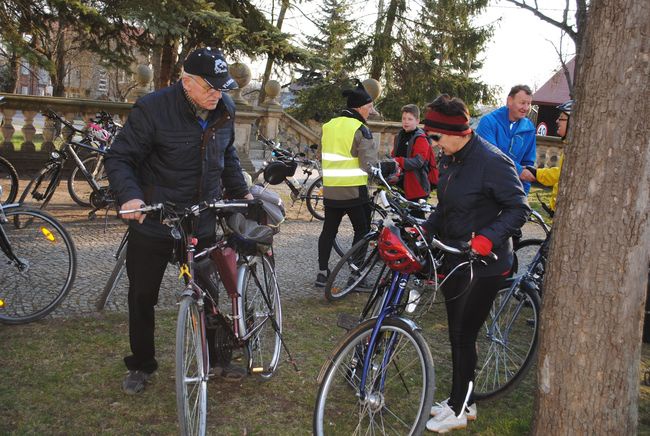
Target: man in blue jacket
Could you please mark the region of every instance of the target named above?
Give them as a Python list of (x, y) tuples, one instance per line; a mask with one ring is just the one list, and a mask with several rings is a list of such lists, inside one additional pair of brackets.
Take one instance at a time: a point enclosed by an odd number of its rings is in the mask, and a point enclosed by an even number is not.
[[(532, 91), (527, 85), (516, 85), (509, 92), (506, 105), (482, 117), (475, 132), (490, 143), (496, 146), (513, 160), (518, 174), (520, 175), (526, 166), (534, 166), (536, 159), (536, 129), (531, 120), (527, 118), (532, 101)], [(524, 191), (528, 194), (530, 187), (530, 182), (523, 181)]]
[[(185, 60), (183, 76), (177, 83), (142, 97), (135, 104), (124, 127), (116, 138), (105, 158), (105, 166), (111, 187), (116, 194), (122, 210), (138, 209), (146, 204), (172, 202), (180, 210), (197, 202), (221, 199), (224, 189), (230, 198), (252, 198), (246, 185), (234, 143), (234, 126), (235, 106), (232, 100), (225, 92), (238, 87), (228, 72), (228, 66), (220, 51), (209, 48), (194, 50)], [(174, 242), (168, 227), (160, 223), (158, 216), (148, 216), (137, 212), (121, 216), (130, 221), (126, 265), (130, 284), (128, 292), (130, 355), (123, 358), (129, 373), (121, 385), (128, 395), (141, 392), (158, 366), (155, 356), (154, 337), (155, 322), (154, 310), (164, 272), (173, 252)], [(200, 247), (215, 239), (216, 215), (207, 213), (201, 215), (196, 231)]]

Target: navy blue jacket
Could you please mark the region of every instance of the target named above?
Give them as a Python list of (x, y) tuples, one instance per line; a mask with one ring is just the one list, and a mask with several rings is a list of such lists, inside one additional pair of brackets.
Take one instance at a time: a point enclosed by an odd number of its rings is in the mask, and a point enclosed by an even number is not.
[[(199, 201), (221, 199), (224, 187), (229, 197), (240, 198), (248, 193), (234, 143), (234, 125), (235, 105), (225, 93), (214, 111), (210, 111), (205, 129), (201, 124), (184, 93), (181, 80), (174, 85), (144, 96), (135, 103), (123, 128), (116, 138), (105, 158), (105, 166), (111, 187), (117, 195), (120, 204), (139, 197), (149, 204), (171, 202), (176, 204), (179, 210)], [(158, 217), (148, 217), (142, 225), (134, 221), (130, 223), (132, 229), (151, 236), (168, 237), (171, 229), (159, 223)], [(205, 236), (214, 231), (215, 218), (208, 215), (199, 222), (198, 236)], [(208, 135), (203, 162), (201, 148), (204, 135)], [(203, 170), (203, 183), (199, 195), (199, 181)]]
[[(511, 269), (513, 258), (511, 236), (525, 223), (530, 211), (524, 191), (512, 160), (498, 149), (474, 133), (469, 142), (455, 154), (441, 157), (439, 164), (440, 175), (437, 189), (438, 205), (425, 224), (426, 230), (438, 236), (444, 243), (456, 245), (461, 242), (469, 242), (473, 234), (486, 236), (493, 244), (493, 252), (498, 256), (498, 260), (486, 266), (479, 266), (475, 271), (476, 276), (491, 276), (503, 274)], [(458, 259), (453, 259), (449, 267), (458, 262)]]

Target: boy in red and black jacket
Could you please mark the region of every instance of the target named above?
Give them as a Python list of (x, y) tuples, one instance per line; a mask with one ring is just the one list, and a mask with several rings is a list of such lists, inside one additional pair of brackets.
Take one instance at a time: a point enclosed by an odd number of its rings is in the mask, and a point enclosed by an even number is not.
[(419, 108), (414, 103), (402, 107), (402, 128), (396, 135), (391, 155), (398, 164), (403, 175), (396, 184), (403, 189), (405, 196), (409, 200), (416, 201), (420, 199), (427, 199), (431, 191), (431, 184), (437, 184), (437, 170), (432, 149), (425, 132), (418, 127), (420, 114)]

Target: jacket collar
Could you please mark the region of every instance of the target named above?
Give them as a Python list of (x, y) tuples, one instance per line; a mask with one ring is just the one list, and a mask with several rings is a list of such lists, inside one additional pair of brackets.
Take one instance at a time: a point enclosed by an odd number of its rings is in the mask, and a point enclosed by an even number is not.
[[(196, 107), (193, 101), (187, 95), (182, 85), (182, 81), (178, 80), (173, 86), (176, 94), (176, 98), (180, 106), (185, 108), (185, 113), (194, 120), (197, 118)], [(235, 112), (235, 105), (231, 97), (226, 93), (222, 93), (222, 97), (219, 102), (216, 108), (209, 113), (208, 120), (210, 123), (226, 112), (230, 118), (234, 118)]]
[(351, 109), (344, 109), (340, 114), (341, 117), (345, 117), (352, 118), (358, 120), (363, 123), (366, 124), (367, 121), (356, 111)]
[(459, 163), (463, 163), (467, 157), (471, 154), (475, 147), (478, 141), (478, 136), (473, 131), (471, 134), (472, 136), (468, 143), (461, 149), (457, 152), (452, 155), (451, 157), (453, 161)]

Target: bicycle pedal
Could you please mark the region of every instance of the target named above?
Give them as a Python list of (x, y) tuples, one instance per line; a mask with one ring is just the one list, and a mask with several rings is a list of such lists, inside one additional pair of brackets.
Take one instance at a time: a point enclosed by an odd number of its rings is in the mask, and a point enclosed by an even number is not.
[(358, 318), (353, 315), (345, 313), (339, 313), (337, 319), (337, 326), (342, 328), (348, 331), (352, 329), (358, 325)]
[(250, 372), (253, 374), (257, 374), (264, 373), (265, 371), (263, 367), (254, 367), (250, 369)]

